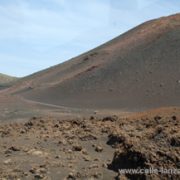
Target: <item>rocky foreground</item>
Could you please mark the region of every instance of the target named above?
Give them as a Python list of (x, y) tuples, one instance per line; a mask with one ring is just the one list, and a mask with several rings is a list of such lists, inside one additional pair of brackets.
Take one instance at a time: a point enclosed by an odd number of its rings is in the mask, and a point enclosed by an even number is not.
[(123, 117), (112, 116), (101, 118), (96, 117), (95, 115), (88, 118), (74, 119), (67, 120), (50, 117), (34, 117), (28, 121), (22, 122), (5, 123), (1, 124), (0, 129), (0, 179), (69, 179), (134, 179), (179, 179), (180, 175), (176, 174), (127, 174), (123, 175), (119, 173), (119, 169), (142, 169), (157, 168), (176, 169), (180, 168), (180, 108), (167, 108), (133, 115), (127, 118)]

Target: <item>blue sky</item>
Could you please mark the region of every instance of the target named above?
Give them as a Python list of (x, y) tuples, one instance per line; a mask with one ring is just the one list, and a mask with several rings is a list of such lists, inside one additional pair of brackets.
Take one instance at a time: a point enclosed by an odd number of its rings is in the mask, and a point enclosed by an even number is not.
[(119, 35), (137, 25), (147, 20), (180, 12), (180, 0), (0, 0), (0, 72), (11, 75), (21, 77), (62, 62), (80, 54), (97, 46)]

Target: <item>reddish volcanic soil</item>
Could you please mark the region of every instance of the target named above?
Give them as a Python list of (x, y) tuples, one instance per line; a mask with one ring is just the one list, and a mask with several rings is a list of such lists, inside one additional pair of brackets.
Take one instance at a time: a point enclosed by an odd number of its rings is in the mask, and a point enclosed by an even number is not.
[(80, 118), (68, 119), (48, 117), (34, 117), (28, 121), (15, 123), (3, 123), (0, 127), (0, 178), (15, 179), (67, 179), (131, 179), (179, 179), (180, 175), (176, 174), (143, 174), (137, 175), (129, 174), (123, 175), (118, 173), (118, 169), (139, 169), (137, 168), (146, 169), (153, 168), (158, 169), (162, 168), (167, 169), (180, 168), (180, 135), (179, 131), (180, 125), (180, 108), (169, 108), (165, 109), (161, 109), (140, 114), (133, 114), (129, 117), (107, 116), (100, 118), (93, 116), (89, 118)]

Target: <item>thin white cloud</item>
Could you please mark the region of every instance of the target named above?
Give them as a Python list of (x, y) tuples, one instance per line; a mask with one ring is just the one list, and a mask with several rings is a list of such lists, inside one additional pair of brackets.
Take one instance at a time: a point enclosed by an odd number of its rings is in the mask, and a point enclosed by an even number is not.
[(159, 0), (136, 0), (137, 2), (138, 9), (141, 10), (152, 5), (153, 4), (158, 3)]

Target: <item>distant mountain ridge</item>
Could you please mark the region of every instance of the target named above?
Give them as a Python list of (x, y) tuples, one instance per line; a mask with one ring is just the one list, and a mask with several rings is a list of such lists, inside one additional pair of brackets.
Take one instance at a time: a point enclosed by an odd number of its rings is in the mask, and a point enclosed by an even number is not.
[(11, 76), (10, 76), (0, 73), (0, 89), (1, 89), (7, 86), (9, 87), (12, 83), (15, 83), (18, 79), (18, 78)]

